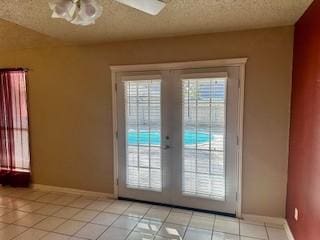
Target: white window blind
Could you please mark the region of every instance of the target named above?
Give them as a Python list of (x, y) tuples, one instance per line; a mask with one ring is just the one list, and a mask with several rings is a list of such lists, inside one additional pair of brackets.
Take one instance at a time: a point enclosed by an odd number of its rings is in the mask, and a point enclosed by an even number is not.
[(198, 79), (183, 79), (183, 171), (183, 195), (190, 195), (224, 201), (225, 199), (225, 128), (226, 90), (227, 78), (200, 78)]
[(157, 191), (162, 191), (161, 148), (161, 79), (156, 80), (148, 80), (124, 81), (125, 87), (126, 127), (126, 184), (128, 188), (141, 189)]

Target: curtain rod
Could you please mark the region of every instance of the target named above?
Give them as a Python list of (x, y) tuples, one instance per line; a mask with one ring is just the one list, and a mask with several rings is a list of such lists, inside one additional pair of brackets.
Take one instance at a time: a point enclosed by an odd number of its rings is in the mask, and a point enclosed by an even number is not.
[(23, 71), (27, 72), (31, 70), (28, 68), (0, 68), (0, 71)]

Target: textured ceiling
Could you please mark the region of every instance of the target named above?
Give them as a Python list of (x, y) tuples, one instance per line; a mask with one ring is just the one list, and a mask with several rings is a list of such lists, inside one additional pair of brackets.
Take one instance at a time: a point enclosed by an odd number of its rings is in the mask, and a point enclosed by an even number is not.
[(9, 22), (0, 19), (0, 51), (4, 50), (25, 49), (30, 48), (62, 46), (66, 44), (62, 41), (57, 40), (39, 33), (29, 30), (25, 28)]
[(41, 33), (60, 39), (67, 41), (79, 43), (93, 43), (109, 41), (149, 38), (185, 35), (240, 30), (289, 25), (294, 24), (307, 8), (311, 4), (312, 0), (171, 0), (165, 9), (157, 16), (151, 16), (120, 4), (113, 0), (100, 0), (105, 8), (102, 16), (95, 25), (84, 27), (76, 26), (59, 19), (50, 19), (51, 13), (48, 6), (48, 0), (0, 0), (0, 18), (34, 30)]

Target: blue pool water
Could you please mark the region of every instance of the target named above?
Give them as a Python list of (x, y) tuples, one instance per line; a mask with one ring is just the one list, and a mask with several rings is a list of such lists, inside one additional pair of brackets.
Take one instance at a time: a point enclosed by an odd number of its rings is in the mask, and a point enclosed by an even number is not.
[[(129, 145), (142, 144), (149, 144), (149, 136), (150, 138), (150, 144), (153, 145), (160, 145), (160, 134), (161, 133), (153, 131), (155, 132), (140, 132), (139, 134), (136, 132), (129, 132), (128, 135), (128, 143)], [(196, 144), (196, 143), (200, 144), (204, 143), (209, 142), (210, 138), (209, 134), (205, 133), (199, 133), (199, 131), (196, 135), (196, 132), (186, 131), (184, 134), (184, 144)]]

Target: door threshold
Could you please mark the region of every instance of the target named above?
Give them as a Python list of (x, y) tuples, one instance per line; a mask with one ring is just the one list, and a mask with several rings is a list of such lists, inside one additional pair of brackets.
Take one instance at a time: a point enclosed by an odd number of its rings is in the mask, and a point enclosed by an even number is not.
[(223, 216), (236, 218), (236, 214), (227, 213), (223, 212), (207, 210), (194, 208), (187, 207), (170, 204), (154, 202), (149, 201), (139, 200), (131, 198), (122, 197), (118, 197), (118, 200), (131, 201), (137, 202), (140, 203), (150, 204), (160, 206), (175, 208), (184, 210), (197, 211), (199, 212), (213, 214)]

